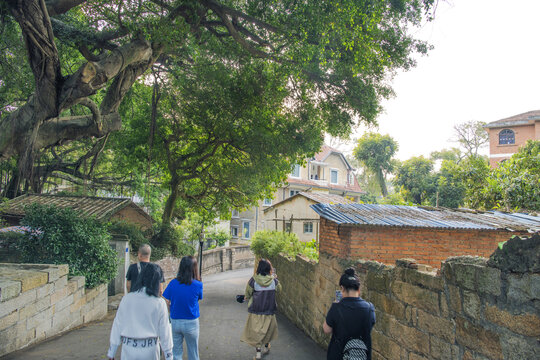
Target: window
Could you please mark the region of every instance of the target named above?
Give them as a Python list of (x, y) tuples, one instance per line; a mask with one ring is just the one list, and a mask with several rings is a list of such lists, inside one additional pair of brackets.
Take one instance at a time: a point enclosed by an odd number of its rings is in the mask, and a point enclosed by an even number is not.
[(243, 238), (250, 238), (250, 223), (248, 222), (243, 222)]
[(291, 177), (300, 178), (300, 165), (296, 164), (293, 167), (292, 171), (290, 175)]
[(266, 206), (271, 206), (272, 204), (272, 199), (268, 198), (265, 198), (263, 202), (263, 205)]
[(286, 222), (285, 225), (285, 232), (289, 232), (289, 234), (292, 230), (292, 223), (290, 222)]
[(507, 144), (515, 144), (515, 135), (513, 131), (509, 129), (503, 129), (499, 134), (499, 143), (500, 145)]
[(338, 182), (338, 170), (331, 170), (331, 175), (330, 182), (333, 184), (337, 184)]
[(239, 217), (239, 211), (237, 210), (232, 210), (232, 217), (235, 218)]
[(231, 236), (237, 238), (238, 236), (238, 226), (235, 226), (231, 227)]
[(301, 191), (299, 190), (290, 190), (289, 193), (289, 197), (291, 197), (299, 193)]
[(303, 225), (304, 233), (313, 233), (313, 222), (304, 222)]
[(349, 174), (349, 184), (354, 185), (354, 175), (351, 171)]

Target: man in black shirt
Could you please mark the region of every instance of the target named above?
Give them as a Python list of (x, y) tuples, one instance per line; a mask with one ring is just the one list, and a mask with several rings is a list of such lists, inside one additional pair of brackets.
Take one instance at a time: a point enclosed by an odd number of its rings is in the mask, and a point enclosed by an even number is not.
[[(151, 252), (151, 248), (149, 244), (144, 244), (139, 247), (138, 252), (138, 262), (129, 266), (126, 276), (127, 281), (126, 282), (127, 291), (130, 292), (132, 286), (137, 280), (138, 276), (150, 261)], [(163, 284), (165, 281), (161, 267), (160, 268), (158, 264), (159, 271), (161, 275), (160, 286), (160, 296), (163, 292)]]

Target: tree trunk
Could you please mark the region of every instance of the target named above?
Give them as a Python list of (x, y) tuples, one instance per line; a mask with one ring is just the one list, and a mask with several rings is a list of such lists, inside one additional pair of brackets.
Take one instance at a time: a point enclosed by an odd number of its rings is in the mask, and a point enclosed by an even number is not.
[(162, 226), (169, 226), (171, 222), (176, 202), (178, 198), (179, 194), (178, 188), (179, 182), (174, 176), (170, 184), (170, 193), (165, 204), (164, 211), (162, 217)]
[(9, 199), (12, 199), (20, 195), (20, 190), (19, 192), (20, 187), (21, 179), (18, 173), (18, 171), (14, 171), (10, 180), (6, 187), (4, 192), (4, 196)]
[[(27, 50), (31, 69), (36, 80), (36, 90), (25, 105), (0, 119), (0, 161), (19, 154), (21, 160), (32, 161), (33, 152), (49, 146), (83, 138), (102, 136), (121, 127), (120, 117), (117, 113), (120, 103), (133, 84), (156, 60), (161, 53), (163, 47), (153, 45), (142, 39), (136, 39), (115, 49), (97, 60), (87, 62), (71, 75), (64, 78), (61, 74), (60, 63), (50, 19), (42, 0), (20, 0), (7, 3), (12, 14), (20, 26)], [(59, 113), (77, 104), (90, 108), (92, 115), (80, 117), (59, 118)], [(100, 107), (96, 105), (89, 97), (111, 82)], [(48, 2), (56, 7), (56, 11), (63, 11), (79, 1), (75, 0), (71, 2)], [(20, 164), (27, 169), (25, 164)]]
[(383, 197), (387, 197), (388, 195), (385, 178), (383, 173), (381, 169), (378, 169), (377, 173), (376, 174), (376, 178), (378, 182), (381, 189), (381, 194), (382, 192)]

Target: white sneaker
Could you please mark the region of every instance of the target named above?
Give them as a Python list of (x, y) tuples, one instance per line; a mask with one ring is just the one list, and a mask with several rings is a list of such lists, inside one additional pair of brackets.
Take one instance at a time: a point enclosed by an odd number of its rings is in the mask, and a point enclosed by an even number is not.
[(261, 352), (260, 350), (256, 352), (256, 357), (255, 355), (254, 360), (260, 360), (262, 357)]

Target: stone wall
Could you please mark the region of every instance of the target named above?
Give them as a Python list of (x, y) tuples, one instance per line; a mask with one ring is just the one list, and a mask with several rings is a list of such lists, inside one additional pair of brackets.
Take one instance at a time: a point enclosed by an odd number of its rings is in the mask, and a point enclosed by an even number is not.
[(85, 278), (81, 276), (72, 277), (68, 279), (68, 265), (9, 264), (0, 263), (0, 356), (4, 355), (86, 323), (103, 318), (107, 312), (107, 286), (103, 284), (91, 289), (85, 288)]
[[(244, 245), (240, 246), (235, 246), (212, 249), (203, 251), (202, 271), (202, 275), (208, 275), (225, 271), (253, 267), (255, 257), (251, 250), (249, 245)], [(161, 266), (164, 272), (166, 283), (167, 283), (177, 275), (179, 264), (181, 259), (173, 257), (166, 257), (156, 262), (154, 262)]]
[(321, 219), (320, 232), (320, 252), (337, 257), (354, 259), (359, 258), (367, 259), (393, 265), (398, 258), (413, 257), (421, 263), (440, 268), (441, 262), (449, 257), (467, 255), (489, 257), (496, 249), (499, 243), (507, 240), (512, 236), (520, 233), (513, 233), (503, 230), (446, 229), (379, 226), (369, 226), (339, 225), (326, 219)]
[(362, 283), (361, 296), (375, 305), (377, 321), (373, 333), (373, 360), (465, 359), (470, 360), (503, 359), (540, 359), (540, 273), (508, 273), (486, 265), (486, 259), (474, 257), (459, 257), (447, 259), (439, 271), (428, 266), (418, 264), (413, 260), (398, 260), (395, 267), (364, 260), (351, 262), (322, 254), (318, 264), (299, 257), (293, 261), (280, 256), (271, 259), (284, 289), (278, 296), (278, 309), (301, 329), (323, 347), (327, 346), (330, 337), (323, 333), (322, 326), (338, 285), (339, 278), (345, 268), (352, 265), (357, 269)]

